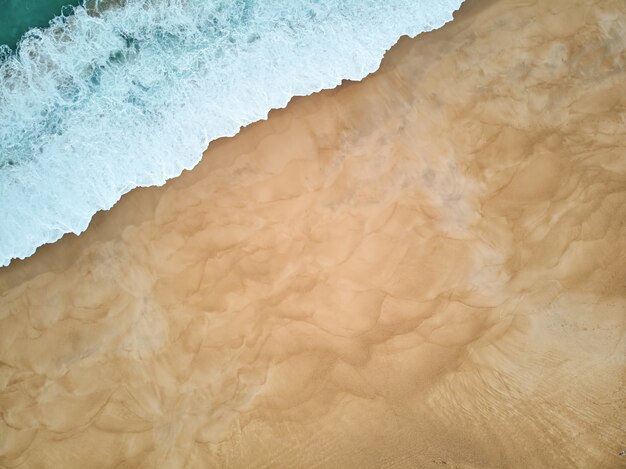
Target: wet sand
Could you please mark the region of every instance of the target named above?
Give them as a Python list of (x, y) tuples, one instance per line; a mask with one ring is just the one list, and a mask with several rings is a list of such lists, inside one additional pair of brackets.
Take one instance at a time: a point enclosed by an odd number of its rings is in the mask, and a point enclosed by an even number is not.
[(212, 143), (199, 166), (159, 188), (141, 188), (126, 195), (111, 211), (97, 215), (86, 233), (61, 240), (0, 271), (0, 466), (5, 467), (175, 468), (236, 467), (563, 467), (606, 468), (626, 465), (626, 404), (626, 3), (621, 1), (468, 0), (450, 25), (412, 40), (402, 39), (386, 56), (380, 71), (362, 81), (296, 100), (233, 138)]

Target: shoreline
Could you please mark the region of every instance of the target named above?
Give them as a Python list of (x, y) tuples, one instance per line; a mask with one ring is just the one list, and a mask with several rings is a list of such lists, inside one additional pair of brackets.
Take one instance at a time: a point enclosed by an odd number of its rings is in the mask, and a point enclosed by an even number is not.
[[(371, 49), (369, 54), (358, 55), (363, 59), (337, 61), (332, 67), (336, 73), (328, 73), (323, 58), (328, 54), (311, 54), (319, 60), (320, 80), (314, 80), (305, 73), (299, 75), (286, 58), (299, 50), (303, 52), (308, 49), (295, 40), (294, 47), (288, 48), (276, 67), (267, 67), (268, 72), (257, 75), (257, 87), (251, 87), (244, 82), (231, 93), (213, 94), (212, 90), (225, 80), (230, 81), (224, 73), (212, 75), (208, 68), (197, 80), (202, 84), (207, 73), (210, 78), (202, 92), (192, 86), (186, 90), (195, 94), (195, 98), (182, 99), (184, 111), (177, 121), (166, 119), (153, 127), (150, 120), (142, 122), (142, 116), (161, 111), (170, 116), (169, 107), (158, 100), (146, 108), (126, 107), (127, 101), (142, 100), (141, 93), (129, 85), (127, 92), (133, 95), (125, 99), (122, 92), (116, 93), (105, 86), (101, 93), (89, 94), (80, 102), (85, 103), (92, 98), (98, 102), (93, 105), (106, 107), (109, 100), (125, 110), (119, 116), (115, 111), (116, 105), (101, 115), (110, 118), (104, 122), (91, 122), (90, 113), (78, 121), (74, 118), (84, 110), (81, 106), (67, 116), (69, 128), (61, 131), (60, 139), (75, 149), (68, 154), (49, 152), (46, 145), (34, 146), (29, 153), (27, 143), (18, 156), (27, 160), (26, 154), (43, 154), (31, 161), (32, 166), (11, 165), (11, 172), (0, 172), (0, 183), (4, 187), (5, 207), (0, 207), (0, 216), (6, 220), (4, 229), (0, 229), (0, 265), (9, 264), (11, 259), (29, 257), (39, 245), (55, 242), (66, 232), (81, 233), (85, 231), (95, 211), (111, 208), (124, 193), (141, 181), (140, 186), (163, 185), (167, 180), (180, 175), (182, 169), (196, 166), (208, 143), (220, 136), (235, 136), (243, 124), (266, 118), (269, 110), (286, 106), (293, 95), (309, 95), (322, 89), (335, 87), (341, 83), (340, 76), (356, 79), (380, 66), (380, 61), (387, 48), (391, 47), (401, 32), (417, 34), (447, 20), (451, 14), (450, 9), (420, 12), (418, 7), (406, 5), (407, 10), (418, 14), (413, 22), (402, 22), (382, 35), (366, 35), (354, 44), (349, 40), (336, 42), (332, 56), (341, 56), (340, 50), (351, 56), (351, 46)], [(14, 65), (18, 72), (31, 69), (33, 76), (26, 80), (37, 82), (39, 76), (56, 79), (47, 75), (51, 70), (35, 65), (42, 60), (26, 61), (23, 67), (20, 61), (11, 57), (4, 68), (10, 73)], [(7, 95), (4, 89), (4, 99), (7, 109), (21, 108), (20, 102), (10, 97), (23, 94), (31, 103), (24, 108), (37, 115), (37, 96), (31, 96), (29, 89), (38, 88), (34, 85)], [(81, 168), (80, 154), (89, 155), (85, 162), (91, 167), (91, 173), (107, 172), (109, 176), (105, 181), (87, 174), (82, 178), (73, 177), (76, 167)], [(58, 56), (61, 69), (69, 68), (68, 74), (83, 73), (71, 70), (71, 61), (62, 62), (72, 53), (72, 48), (60, 52), (48, 51), (44, 48), (43, 52)], [(274, 87), (273, 83), (284, 74), (290, 75), (293, 71), (293, 87), (289, 92)], [(71, 34), (72, 29), (81, 30), (80, 24), (91, 21), (81, 12), (61, 34)], [(220, 111), (228, 109), (237, 101), (247, 102), (246, 110), (238, 117)], [(147, 139), (155, 153), (154, 158), (145, 158), (146, 149), (138, 153), (135, 142)], [(309, 28), (305, 41), (316, 51), (315, 44), (324, 45), (323, 37), (315, 38), (314, 28)], [(121, 69), (117, 72), (135, 73), (145, 65), (145, 60), (128, 61), (129, 70)], [(20, 126), (10, 127), (6, 112), (4, 118), (10, 129), (2, 138), (11, 147), (11, 134), (21, 134)], [(159, 53), (147, 47), (144, 54), (158, 61), (174, 50), (165, 50)], [(141, 171), (130, 164), (125, 172), (117, 172), (114, 167), (140, 162)], [(262, 58), (264, 48), (251, 47), (252, 58)], [(168, 87), (166, 80), (157, 81), (155, 94)], [(223, 66), (240, 67), (235, 56)], [(371, 4), (361, 12), (364, 18), (373, 13)], [(127, 14), (139, 7), (135, 1), (124, 10)], [(341, 19), (335, 15), (329, 15), (329, 27)], [(357, 22), (346, 22), (348, 29), (364, 26)], [(177, 129), (175, 138), (156, 138), (157, 134), (166, 136)], [(30, 44), (35, 49), (24, 55), (39, 55), (37, 44)], [(126, 16), (113, 14), (117, 19), (111, 21), (123, 23)], [(62, 187), (50, 182), (57, 178), (66, 182)], [(36, 138), (46, 142), (48, 136), (44, 132)], [(25, 218), (19, 215), (20, 209), (31, 215)], [(116, 35), (112, 38), (105, 35), (103, 41), (121, 38)], [(37, 174), (50, 174), (50, 177), (37, 178)], [(122, 125), (125, 115), (134, 115)], [(23, 121), (33, 119), (33, 115), (25, 115)], [(446, 0), (456, 5), (461, 0)], [(81, 121), (89, 121), (89, 125), (81, 126)], [(84, 204), (76, 204), (75, 200), (85, 200)], [(255, 26), (263, 29), (261, 20)], [(101, 150), (110, 147), (114, 150), (110, 152)], [(345, 39), (360, 35), (348, 34)], [(84, 141), (94, 142), (85, 147)], [(193, 24), (192, 15), (186, 18)], [(59, 45), (53, 40), (53, 48)], [(392, 13), (387, 7), (381, 9)], [(283, 30), (278, 26), (276, 33)]]
[[(626, 165), (622, 114), (626, 108), (626, 29), (618, 20), (626, 11), (620, 1), (547, 3), (516, 0), (466, 1), (445, 26), (412, 39), (402, 37), (384, 57), (378, 70), (359, 81), (298, 98), (232, 136), (212, 141), (197, 166), (160, 186), (132, 189), (109, 210), (95, 214), (86, 232), (40, 247), (33, 256), (0, 269), (0, 407), (5, 441), (0, 451), (0, 465), (155, 467), (516, 467), (619, 467), (626, 338), (626, 289)], [(502, 44), (515, 44), (504, 55)]]

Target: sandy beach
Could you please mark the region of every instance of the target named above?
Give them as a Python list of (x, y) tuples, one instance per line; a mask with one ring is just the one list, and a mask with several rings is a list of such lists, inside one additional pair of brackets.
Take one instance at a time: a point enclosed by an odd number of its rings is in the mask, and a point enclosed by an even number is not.
[(467, 0), (450, 24), (412, 39), (404, 38), (386, 55), (380, 70), (359, 82), (298, 99), (233, 137), (212, 142), (199, 165), (163, 186), (132, 190), (111, 211), (98, 213), (86, 232), (40, 248), (35, 255), (0, 270), (0, 466), (10, 468), (199, 468), (216, 467), (329, 468), (426, 467), (491, 468), (624, 468), (626, 442), (626, 3), (620, 0)]

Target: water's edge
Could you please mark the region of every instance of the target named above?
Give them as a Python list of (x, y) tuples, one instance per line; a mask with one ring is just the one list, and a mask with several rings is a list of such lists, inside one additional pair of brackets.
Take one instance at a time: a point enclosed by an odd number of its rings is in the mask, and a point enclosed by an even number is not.
[[(192, 169), (200, 160), (204, 151), (211, 142), (224, 137), (233, 137), (250, 124), (266, 119), (272, 110), (285, 108), (293, 98), (307, 96), (323, 90), (336, 88), (344, 81), (358, 81), (377, 70), (389, 49), (403, 36), (413, 37), (440, 27), (453, 19), (452, 13), (460, 7), (461, 1), (455, 1), (452, 9), (435, 25), (404, 34), (396, 35), (393, 41), (381, 48), (382, 53), (372, 56), (355, 71), (355, 67), (315, 85), (310, 81), (304, 85), (296, 83), (295, 89), (271, 99), (265, 94), (265, 103), (256, 102), (251, 110), (247, 109), (237, 118), (233, 118), (230, 108), (218, 115), (215, 111), (218, 105), (210, 100), (199, 103), (193, 100), (175, 104), (164, 110), (174, 110), (174, 114), (160, 121), (162, 130), (169, 129), (168, 122), (176, 130), (174, 138), (166, 141), (163, 153), (166, 157), (171, 154), (177, 156), (173, 162), (164, 157), (160, 160), (140, 161), (138, 167), (124, 174), (132, 176), (116, 183), (109, 173), (114, 173), (117, 164), (130, 166), (138, 160), (121, 161), (120, 155), (126, 155), (134, 143), (133, 138), (142, 139), (137, 146), (137, 155), (149, 154), (157, 142), (132, 132), (132, 125), (118, 136), (122, 140), (103, 147), (103, 143), (112, 136), (102, 132), (91, 139), (82, 135), (72, 139), (54, 138), (51, 145), (59, 149), (59, 143), (67, 145), (69, 162), (49, 157), (31, 161), (9, 168), (10, 178), (6, 177), (7, 171), (0, 175), (0, 200), (9, 202), (0, 205), (0, 216), (9, 222), (0, 227), (0, 266), (8, 265), (12, 259), (24, 259), (33, 254), (39, 246), (55, 242), (67, 233), (79, 234), (85, 231), (96, 212), (108, 210), (119, 201), (122, 196), (135, 188), (163, 185), (168, 180), (179, 176), (183, 171)], [(16, 189), (22, 200), (38, 203), (28, 190), (42, 182), (44, 187), (40, 192), (46, 194), (46, 175), (61, 174), (62, 182), (68, 182), (70, 193), (68, 199), (49, 197), (43, 209), (44, 220), (37, 220), (37, 210), (31, 211), (28, 203), (20, 207), (20, 197), (12, 197), (11, 189)], [(216, 125), (219, 129), (184, 127), (189, 116), (195, 117), (194, 123), (221, 116), (227, 125)], [(244, 93), (233, 93), (235, 104), (239, 104), (237, 98), (247, 104), (246, 98), (258, 95), (259, 88), (252, 90), (243, 85)], [(79, 158), (81, 154), (90, 154), (89, 149), (103, 156), (92, 166), (88, 160), (86, 170), (79, 165), (86, 161)], [(38, 172), (39, 180), (26, 181), (23, 168), (47, 169), (58, 170)], [(56, 207), (70, 207), (67, 212), (70, 216), (63, 220)], [(85, 105), (88, 113), (78, 113), (88, 118), (94, 115), (87, 99)], [(92, 180), (94, 174), (109, 176), (109, 180), (100, 181)], [(29, 224), (39, 227), (35, 234), (28, 232)], [(72, 168), (74, 180), (67, 177), (67, 168)], [(147, 134), (159, 130), (149, 124)], [(266, 83), (271, 81), (271, 77), (262, 77)], [(74, 207), (73, 201), (80, 206), (72, 213)], [(190, 134), (191, 144), (184, 138)], [(139, 98), (150, 99), (145, 93)], [(183, 158), (178, 157), (177, 151), (183, 154)], [(93, 189), (97, 197), (88, 192)], [(42, 149), (42, 153), (48, 150), (49, 146)], [(81, 192), (86, 196), (80, 201)], [(120, 173), (127, 169), (122, 166)], [(150, 166), (141, 174), (145, 166)], [(103, 112), (100, 117), (107, 118)], [(207, 112), (203, 105), (210, 108)], [(314, 57), (311, 62), (316, 65)]]

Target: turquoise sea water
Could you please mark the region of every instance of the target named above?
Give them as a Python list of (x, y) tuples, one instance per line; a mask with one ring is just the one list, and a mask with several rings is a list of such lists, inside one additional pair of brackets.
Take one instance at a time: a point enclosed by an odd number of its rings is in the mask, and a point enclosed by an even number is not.
[(6, 45), (11, 48), (14, 48), (22, 35), (30, 29), (38, 27), (46, 27), (51, 19), (59, 15), (63, 12), (69, 13), (72, 9), (62, 8), (69, 5), (79, 5), (81, 1), (61, 0), (0, 0), (0, 45)]
[[(384, 54), (402, 35), (413, 36), (441, 26), (450, 19), (463, 0), (125, 0), (122, 6), (107, 8), (95, 16), (79, 5), (71, 16), (55, 18), (47, 28), (30, 30), (22, 37), (18, 49), (0, 54), (0, 266), (32, 254), (39, 245), (57, 240), (66, 232), (82, 233), (97, 210), (108, 209), (126, 192), (137, 186), (159, 185), (197, 163), (208, 143), (219, 137), (234, 135), (243, 126), (266, 117), (271, 109), (284, 107), (292, 97), (338, 86), (343, 79), (359, 80), (377, 68)], [(32, 19), (39, 22), (54, 9), (51, 0)], [(2, 2), (18, 10), (34, 0)], [(17, 37), (19, 28), (5, 37)], [(22, 30), (29, 24), (21, 17)]]

